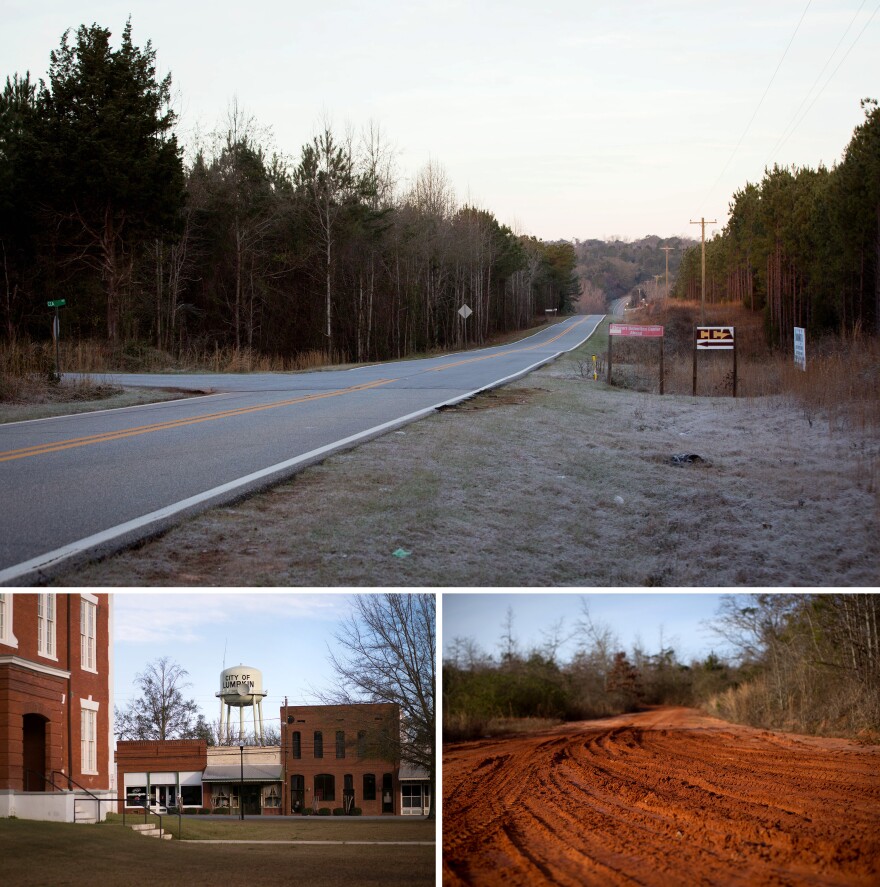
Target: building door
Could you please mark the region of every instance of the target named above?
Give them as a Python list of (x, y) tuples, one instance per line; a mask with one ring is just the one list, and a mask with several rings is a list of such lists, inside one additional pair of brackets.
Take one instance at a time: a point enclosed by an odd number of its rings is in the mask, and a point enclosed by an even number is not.
[(303, 811), (305, 802), (305, 784), (303, 775), (291, 775), (290, 780), (290, 808), (292, 813), (300, 813)]
[(382, 779), (382, 813), (394, 813), (393, 792), (393, 778), (391, 773), (384, 773)]
[(243, 811), (245, 815), (259, 815), (261, 812), (261, 786), (256, 784), (249, 784), (245, 783), (242, 788), (242, 795)]
[(47, 718), (37, 714), (24, 714), (23, 719), (23, 772), (22, 783), (24, 791), (47, 791), (47, 784), (44, 777), (50, 778), (46, 771), (46, 732)]
[(346, 815), (350, 815), (355, 805), (355, 794), (352, 774), (344, 774), (343, 805), (344, 811)]

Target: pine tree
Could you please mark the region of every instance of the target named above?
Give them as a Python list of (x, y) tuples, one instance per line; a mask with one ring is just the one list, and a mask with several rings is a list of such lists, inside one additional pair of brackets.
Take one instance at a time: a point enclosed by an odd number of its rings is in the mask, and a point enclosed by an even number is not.
[(69, 42), (69, 32), (64, 33), (59, 49), (50, 54), (49, 82), (40, 89), (38, 136), (45, 182), (43, 201), (59, 223), (72, 258), (101, 273), (106, 303), (106, 335), (112, 341), (119, 339), (122, 307), (137, 250), (148, 240), (175, 226), (183, 195), (183, 165), (173, 128), (176, 115), (169, 109), (171, 76), (156, 80), (155, 53), (149, 40), (143, 50), (133, 45), (130, 19), (124, 29), (119, 50), (110, 48), (111, 31), (96, 25), (79, 27), (74, 43)]

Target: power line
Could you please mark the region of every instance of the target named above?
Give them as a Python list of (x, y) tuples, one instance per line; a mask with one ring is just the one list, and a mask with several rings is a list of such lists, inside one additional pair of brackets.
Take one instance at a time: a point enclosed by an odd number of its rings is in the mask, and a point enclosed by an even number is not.
[(779, 62), (753, 114), (731, 154), (718, 177), (703, 200), (703, 207), (705, 205), (724, 175), (737, 152), (756, 117), (780, 69), (811, 4), (812, 0), (808, 0), (807, 4)]
[[(867, 20), (861, 30), (850, 45), (843, 57), (829, 76), (806, 110), (794, 126), (774, 148), (772, 154), (781, 149), (790, 137), (801, 124), (833, 78), (880, 9), (879, 3), (871, 15)], [(838, 44), (817, 78), (817, 82), (835, 54), (865, 2), (865, 0), (863, 2)], [(794, 116), (796, 117), (800, 110), (800, 107)], [(765, 163), (765, 167), (769, 164), (769, 159)], [(804, 100), (805, 102), (809, 96), (809, 92)], [(810, 93), (815, 85), (815, 82), (811, 88)]]

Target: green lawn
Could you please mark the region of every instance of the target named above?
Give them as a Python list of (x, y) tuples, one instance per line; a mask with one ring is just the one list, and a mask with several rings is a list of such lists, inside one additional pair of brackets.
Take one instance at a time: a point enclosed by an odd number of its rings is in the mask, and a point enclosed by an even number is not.
[(316, 887), (363, 885), (435, 885), (435, 846), (424, 846), (213, 844), (189, 844), (185, 838), (211, 840), (434, 841), (434, 823), (399, 821), (322, 822), (286, 820), (216, 822), (193, 816), (183, 822), (183, 840), (160, 841), (139, 835), (116, 820), (98, 825), (73, 825), (0, 818), (0, 857), (3, 861), (3, 884), (12, 887), (109, 887), (129, 883), (154, 883), (166, 886), (217, 883), (278, 886), (295, 880)]

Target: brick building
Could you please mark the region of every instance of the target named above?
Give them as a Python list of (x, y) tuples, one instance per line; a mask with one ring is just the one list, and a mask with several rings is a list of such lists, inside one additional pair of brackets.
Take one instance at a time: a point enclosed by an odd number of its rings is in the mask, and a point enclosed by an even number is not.
[(289, 706), (281, 708), (282, 743), (285, 777), (283, 806), (286, 813), (294, 813), (306, 808), (360, 808), (364, 815), (396, 814), (401, 812), (399, 764), (395, 759), (400, 717), (398, 705), (393, 704), (354, 704), (350, 705)]
[(351, 812), (357, 807), (363, 815), (427, 815), (431, 788), (425, 773), (396, 761), (400, 721), (399, 706), (391, 704), (281, 706), (282, 745), (269, 747), (207, 746), (203, 740), (119, 741), (116, 748), (117, 780), (123, 800), (119, 804), (119, 812), (142, 809), (144, 804), (166, 808), (181, 806), (184, 812), (227, 810), (234, 815), (294, 815), (328, 808)]
[(0, 592), (0, 816), (67, 821), (103, 818), (110, 804), (98, 801), (115, 796), (112, 761), (113, 734), (111, 689), (112, 649), (111, 595), (84, 593), (42, 593)]

